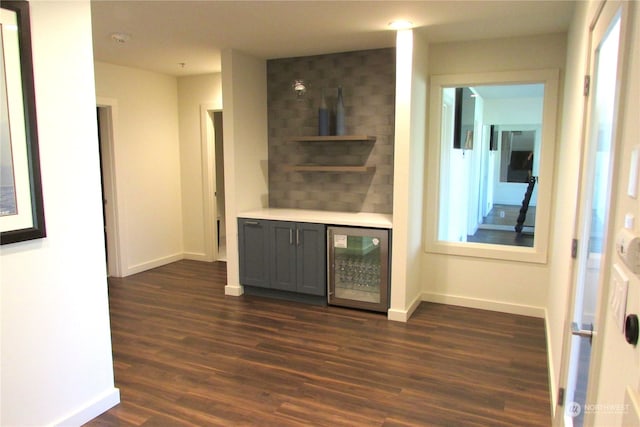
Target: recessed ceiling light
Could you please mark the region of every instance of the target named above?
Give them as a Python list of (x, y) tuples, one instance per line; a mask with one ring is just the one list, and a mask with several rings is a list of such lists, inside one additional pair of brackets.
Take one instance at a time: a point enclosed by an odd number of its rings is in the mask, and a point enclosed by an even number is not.
[(388, 23), (389, 27), (389, 28), (395, 30), (409, 29), (413, 27), (413, 23), (411, 21), (405, 20), (395, 20)]
[(113, 32), (110, 36), (113, 41), (123, 44), (127, 42), (131, 39), (131, 35), (127, 33)]

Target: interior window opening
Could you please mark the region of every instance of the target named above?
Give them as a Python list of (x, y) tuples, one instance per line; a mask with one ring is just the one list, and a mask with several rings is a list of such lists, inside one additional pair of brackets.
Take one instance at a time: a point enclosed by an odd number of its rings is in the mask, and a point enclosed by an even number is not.
[(442, 99), (440, 166), (440, 197), (437, 234), (438, 240), (446, 242), (467, 242), (528, 247), (534, 247), (538, 193), (537, 185), (540, 170), (542, 122), (544, 98), (544, 83), (531, 84), (485, 85), (442, 88)]

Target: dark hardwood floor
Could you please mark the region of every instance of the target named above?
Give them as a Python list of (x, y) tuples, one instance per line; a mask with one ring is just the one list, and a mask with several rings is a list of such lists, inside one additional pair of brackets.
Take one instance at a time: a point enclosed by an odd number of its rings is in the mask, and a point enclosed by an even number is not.
[(505, 245), (527, 247), (534, 247), (534, 235), (530, 233), (525, 233), (519, 234), (515, 232), (515, 230), (508, 231), (485, 229), (478, 229), (474, 235), (467, 235), (467, 242), (485, 243)]
[(86, 425), (90, 426), (467, 426), (547, 426), (551, 424), (544, 327), (541, 319), (422, 302), (407, 324), (387, 320), (385, 315), (335, 307), (323, 307), (251, 297), (225, 297), (225, 264), (183, 261), (125, 278), (109, 280), (110, 305), (116, 386), (120, 388), (122, 403)]

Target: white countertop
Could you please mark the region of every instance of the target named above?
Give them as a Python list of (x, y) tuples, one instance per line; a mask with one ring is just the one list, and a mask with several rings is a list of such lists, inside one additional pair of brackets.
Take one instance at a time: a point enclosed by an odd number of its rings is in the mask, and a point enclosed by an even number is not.
[(255, 210), (238, 213), (238, 217), (243, 218), (259, 219), (316, 223), (331, 225), (354, 226), (392, 229), (392, 214), (387, 214), (360, 212), (355, 213), (349, 212), (341, 212), (314, 210), (293, 209), (269, 208)]

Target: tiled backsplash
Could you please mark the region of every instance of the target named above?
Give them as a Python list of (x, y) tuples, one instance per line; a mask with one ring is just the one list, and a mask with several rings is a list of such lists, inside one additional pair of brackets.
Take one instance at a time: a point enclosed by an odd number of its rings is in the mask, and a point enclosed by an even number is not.
[[(392, 213), (395, 88), (395, 48), (379, 49), (294, 58), (268, 60), (267, 65), (269, 143), (269, 207), (327, 210), (353, 212)], [(331, 128), (334, 128), (334, 113), (338, 85), (343, 87), (346, 135), (375, 135), (376, 142), (337, 141), (333, 142), (291, 142), (292, 137), (318, 135), (318, 111), (323, 87), (327, 104), (331, 113)], [(284, 166), (290, 164), (355, 165), (376, 166), (375, 172), (287, 172)], [(295, 79), (303, 79), (309, 87), (305, 95), (298, 99), (291, 85)]]

